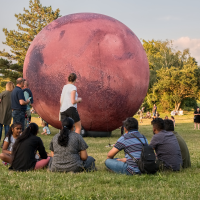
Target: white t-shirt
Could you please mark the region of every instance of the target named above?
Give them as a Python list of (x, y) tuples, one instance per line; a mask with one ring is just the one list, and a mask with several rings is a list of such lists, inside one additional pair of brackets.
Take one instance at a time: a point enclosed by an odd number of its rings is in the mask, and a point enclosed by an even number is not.
[[(8, 151), (12, 151), (13, 146), (16, 140), (11, 134), (10, 142), (11, 141), (7, 149)], [(6, 137), (4, 141), (9, 142), (8, 137)]]
[(72, 84), (68, 84), (64, 86), (61, 94), (61, 103), (60, 112), (62, 112), (66, 111), (69, 107), (73, 107), (77, 108), (77, 104), (72, 104), (71, 101), (71, 92), (75, 90), (76, 91), (75, 100), (77, 100), (78, 96), (77, 90), (76, 86), (75, 86)]

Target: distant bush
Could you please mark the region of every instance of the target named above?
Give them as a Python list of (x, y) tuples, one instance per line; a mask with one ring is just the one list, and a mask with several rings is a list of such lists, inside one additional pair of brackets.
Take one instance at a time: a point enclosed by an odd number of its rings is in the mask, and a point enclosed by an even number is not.
[(194, 110), (192, 109), (196, 109), (197, 105), (197, 102), (195, 98), (185, 98), (182, 102), (180, 107), (184, 110), (189, 111)]

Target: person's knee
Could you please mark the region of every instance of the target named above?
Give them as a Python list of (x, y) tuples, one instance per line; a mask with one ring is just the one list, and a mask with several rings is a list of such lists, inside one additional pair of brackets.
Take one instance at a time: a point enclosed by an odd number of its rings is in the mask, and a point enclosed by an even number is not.
[(2, 153), (1, 152), (0, 157), (1, 160), (4, 159), (4, 154)]
[(108, 167), (109, 168), (113, 160), (114, 159), (107, 159), (105, 162), (106, 167)]
[(88, 164), (89, 162), (90, 164), (95, 162), (95, 160), (92, 156), (88, 156), (87, 160)]

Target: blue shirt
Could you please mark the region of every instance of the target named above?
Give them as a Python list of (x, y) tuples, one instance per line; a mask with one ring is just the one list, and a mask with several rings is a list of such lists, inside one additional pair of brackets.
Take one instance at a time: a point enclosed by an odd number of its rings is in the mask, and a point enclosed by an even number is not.
[(131, 174), (136, 173), (140, 173), (140, 171), (138, 167), (137, 163), (135, 163), (131, 157), (127, 154), (127, 152), (137, 159), (139, 159), (141, 154), (142, 149), (142, 145), (140, 141), (132, 135), (134, 134), (136, 136), (145, 144), (145, 140), (148, 145), (148, 143), (147, 139), (136, 130), (132, 130), (120, 137), (114, 146), (114, 147), (118, 149), (119, 151), (124, 150), (126, 161), (127, 165), (128, 163), (127, 170), (127, 171), (131, 173)]
[(48, 135), (51, 134), (50, 129), (46, 126), (44, 127), (43, 128), (44, 133), (46, 129), (46, 132)]
[(19, 102), (19, 100), (24, 100), (25, 102), (25, 99), (23, 91), (20, 87), (16, 86), (12, 92), (11, 95), (11, 108), (16, 110), (20, 110), (25, 112), (26, 110), (26, 105), (21, 105)]
[[(30, 97), (28, 92), (26, 91), (24, 91), (24, 96), (26, 101), (27, 101), (29, 97)], [(30, 110), (30, 104), (31, 103), (27, 104), (27, 106), (26, 110)], [(30, 102), (31, 102), (31, 101), (30, 100)]]

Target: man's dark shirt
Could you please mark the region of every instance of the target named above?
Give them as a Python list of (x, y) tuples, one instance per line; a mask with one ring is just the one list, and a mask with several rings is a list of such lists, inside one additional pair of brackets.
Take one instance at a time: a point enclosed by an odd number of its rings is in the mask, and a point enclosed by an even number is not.
[(26, 110), (26, 105), (21, 105), (19, 102), (19, 100), (24, 100), (25, 102), (25, 99), (23, 91), (20, 87), (16, 86), (12, 92), (11, 95), (11, 108), (14, 110), (20, 110), (25, 112)]
[(164, 164), (167, 168), (171, 168), (175, 171), (180, 170), (180, 166), (182, 165), (182, 161), (181, 152), (178, 142), (175, 135), (171, 132), (168, 132), (164, 130), (163, 130), (156, 134), (154, 135), (151, 141), (150, 146), (151, 146), (155, 149), (158, 159), (164, 162), (166, 164)]

